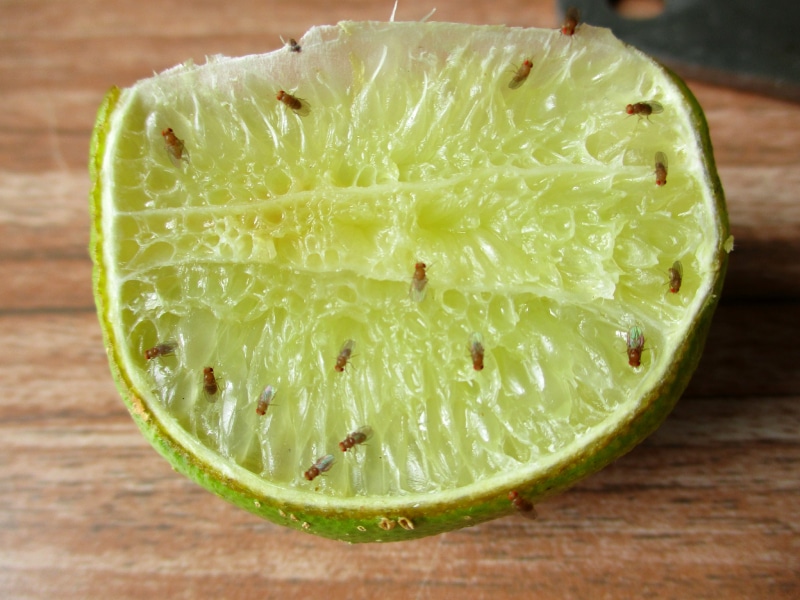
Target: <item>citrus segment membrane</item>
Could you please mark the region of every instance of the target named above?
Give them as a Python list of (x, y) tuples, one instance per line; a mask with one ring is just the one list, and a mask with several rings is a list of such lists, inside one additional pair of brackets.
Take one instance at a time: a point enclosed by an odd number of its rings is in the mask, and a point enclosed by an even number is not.
[[(301, 54), (284, 48), (270, 54), (182, 65), (123, 90), (110, 118), (100, 175), (103, 289), (108, 323), (127, 382), (172, 439), (194, 456), (264, 498), (334, 507), (417, 506), (522, 485), (548, 470), (569, 464), (623, 426), (667, 377), (719, 275), (722, 232), (701, 143), (694, 129), (693, 106), (657, 64), (600, 29), (582, 25), (572, 37), (553, 31), (431, 23), (343, 23), (311, 30), (300, 40)], [(645, 118), (626, 115), (626, 106), (648, 100), (664, 109)], [(669, 184), (656, 186), (655, 152), (669, 156)], [(641, 367), (629, 365), (630, 331), (642, 333)], [(670, 267), (678, 260), (684, 269), (679, 293), (669, 293)], [(279, 391), (277, 403), (258, 415), (259, 400), (268, 385)], [(341, 453), (338, 443), (366, 427), (370, 437)], [(213, 368), (218, 389), (212, 402), (204, 392), (205, 368)], [(170, 128), (185, 150), (178, 161), (161, 133)], [(146, 361), (144, 351), (169, 341), (175, 351)], [(302, 100), (307, 110), (297, 111), (276, 96), (280, 90)], [(531, 71), (518, 86), (514, 80), (526, 59)], [(336, 368), (347, 341), (353, 343), (342, 369)], [(480, 340), (482, 370), (475, 367), (475, 340)], [(324, 467), (310, 482), (305, 474), (311, 465)], [(424, 294), (419, 291), (419, 264), (424, 262)]]

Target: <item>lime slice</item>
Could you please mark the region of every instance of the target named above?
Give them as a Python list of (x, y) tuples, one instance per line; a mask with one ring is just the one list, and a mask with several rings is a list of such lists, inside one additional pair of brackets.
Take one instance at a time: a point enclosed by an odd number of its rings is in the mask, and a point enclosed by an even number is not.
[[(703, 114), (683, 82), (606, 30), (581, 25), (572, 37), (553, 31), (438, 23), (348, 23), (311, 29), (294, 48), (236, 59), (213, 57), (204, 66), (182, 65), (121, 91), (113, 88), (100, 109), (91, 150), (95, 296), (114, 376), (124, 399), (143, 432), (173, 466), (221, 496), (277, 523), (348, 541), (400, 540), (445, 531), (516, 512), (534, 516), (533, 504), (614, 460), (650, 433), (674, 406), (698, 361), (726, 266), (727, 219)], [(674, 263), (681, 264), (681, 283), (674, 289)]]

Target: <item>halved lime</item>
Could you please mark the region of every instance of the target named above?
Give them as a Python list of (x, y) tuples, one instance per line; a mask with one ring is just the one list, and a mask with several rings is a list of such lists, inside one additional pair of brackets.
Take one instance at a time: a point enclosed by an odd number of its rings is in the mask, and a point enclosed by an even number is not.
[[(582, 25), (572, 37), (554, 31), (437, 23), (348, 23), (311, 29), (299, 42), (301, 49), (182, 65), (108, 96), (99, 112), (92, 145), (94, 290), (112, 369), (123, 398), (146, 436), (177, 469), (229, 500), (277, 523), (348, 541), (402, 540), (457, 528), (511, 513), (565, 488), (629, 450), (660, 423), (680, 396), (699, 358), (726, 267), (727, 219), (703, 114), (686, 86), (652, 60), (615, 39), (607, 30)], [(668, 184), (656, 185), (656, 153), (668, 159)], [(679, 293), (670, 293), (670, 267), (679, 260), (683, 270)], [(628, 104), (650, 104), (629, 116)]]

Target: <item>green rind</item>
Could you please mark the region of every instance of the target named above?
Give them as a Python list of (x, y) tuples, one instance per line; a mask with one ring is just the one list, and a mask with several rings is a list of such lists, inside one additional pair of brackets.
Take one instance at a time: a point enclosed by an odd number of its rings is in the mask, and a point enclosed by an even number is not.
[[(109, 91), (99, 109), (92, 137), (89, 169), (92, 181), (90, 196), (92, 222), (90, 252), (94, 264), (93, 285), (100, 323), (113, 377), (122, 397), (139, 428), (154, 447), (175, 469), (207, 489), (234, 504), (273, 522), (325, 537), (350, 542), (398, 541), (424, 537), (480, 523), (515, 512), (507, 498), (508, 489), (498, 490), (489, 495), (474, 496), (458, 506), (434, 505), (421, 510), (407, 509), (401, 514), (385, 513), (371, 507), (341, 511), (277, 502), (270, 498), (261, 497), (211, 466), (199, 461), (173, 438), (156, 419), (143, 400), (134, 394), (132, 382), (119, 367), (121, 361), (115, 349), (119, 346), (108, 319), (109, 311), (103, 262), (101, 222), (101, 165), (109, 124), (121, 92), (115, 87)], [(516, 487), (519, 494), (535, 503), (563, 491), (627, 453), (656, 429), (671, 411), (687, 385), (700, 359), (724, 280), (728, 256), (721, 246), (730, 234), (723, 191), (716, 171), (707, 124), (701, 108), (684, 82), (670, 71), (663, 69), (692, 107), (693, 124), (704, 152), (705, 169), (716, 203), (720, 244), (717, 267), (711, 293), (698, 316), (696, 329), (677, 352), (673, 368), (657, 388), (640, 402), (640, 408), (616, 431), (588, 447), (570, 463), (553, 469), (527, 485)]]

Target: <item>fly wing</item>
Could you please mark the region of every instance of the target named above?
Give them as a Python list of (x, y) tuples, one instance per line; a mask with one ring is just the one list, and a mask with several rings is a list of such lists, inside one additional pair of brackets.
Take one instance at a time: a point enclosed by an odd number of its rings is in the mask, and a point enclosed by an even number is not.
[(520, 75), (522, 74), (517, 73), (511, 80), (508, 85), (509, 88), (514, 89), (518, 89), (524, 83), (527, 78), (527, 74), (526, 76)]
[(364, 436), (364, 440), (368, 440), (373, 436), (373, 430), (370, 426), (366, 425), (357, 429), (356, 432)]
[(302, 117), (304, 117), (310, 114), (311, 108), (307, 101), (303, 100), (304, 99), (297, 98), (300, 104), (299, 108), (293, 109), (295, 113)]
[(320, 472), (325, 472), (329, 470), (332, 466), (334, 461), (334, 457), (331, 453), (317, 460), (315, 465)]

